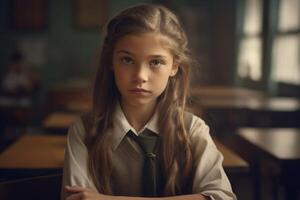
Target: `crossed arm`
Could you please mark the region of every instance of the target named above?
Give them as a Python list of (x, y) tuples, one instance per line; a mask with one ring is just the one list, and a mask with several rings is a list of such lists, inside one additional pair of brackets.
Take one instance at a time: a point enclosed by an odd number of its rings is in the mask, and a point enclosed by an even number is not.
[(148, 199), (155, 200), (208, 200), (209, 198), (204, 196), (200, 194), (183, 195), (179, 196), (165, 197), (156, 197), (154, 198), (138, 197), (118, 196), (104, 195), (96, 192), (88, 188), (85, 188), (77, 186), (65, 186), (65, 191), (70, 194), (66, 199), (67, 200), (150, 200)]

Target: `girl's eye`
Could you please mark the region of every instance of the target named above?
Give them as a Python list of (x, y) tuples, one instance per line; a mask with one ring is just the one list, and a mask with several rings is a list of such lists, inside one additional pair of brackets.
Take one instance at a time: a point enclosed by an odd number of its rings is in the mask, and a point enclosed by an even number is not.
[(121, 57), (121, 61), (123, 64), (130, 65), (128, 64), (133, 64), (133, 60), (129, 57), (123, 57), (122, 59)]
[(165, 62), (163, 60), (159, 59), (155, 59), (151, 61), (150, 62), (150, 66), (152, 67), (156, 67), (154, 68), (162, 67), (160, 66), (165, 64)]

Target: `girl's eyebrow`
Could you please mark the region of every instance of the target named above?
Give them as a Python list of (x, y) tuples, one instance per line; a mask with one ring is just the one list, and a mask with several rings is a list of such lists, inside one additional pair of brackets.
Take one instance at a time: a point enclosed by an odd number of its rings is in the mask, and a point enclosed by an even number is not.
[[(166, 58), (168, 57), (163, 55), (157, 54), (159, 55), (151, 55), (148, 57), (155, 58)], [(124, 50), (120, 50), (116, 52), (119, 53), (123, 53), (131, 55), (135, 55), (134, 54), (128, 51)]]
[(155, 58), (168, 58), (166, 56), (162, 55), (151, 55), (148, 57)]
[(132, 55), (134, 54), (130, 52), (125, 50), (120, 50), (116, 52), (119, 53), (123, 53)]

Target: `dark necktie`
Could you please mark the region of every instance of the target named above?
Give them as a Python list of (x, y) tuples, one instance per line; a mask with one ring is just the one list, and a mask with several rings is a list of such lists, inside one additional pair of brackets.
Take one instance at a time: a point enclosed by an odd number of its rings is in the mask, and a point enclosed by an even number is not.
[(158, 135), (154, 133), (147, 129), (145, 129), (142, 133), (137, 136), (131, 131), (128, 132), (129, 136), (134, 139), (141, 148), (145, 154), (145, 157), (143, 171), (143, 175), (142, 179), (143, 185), (143, 195), (147, 197), (153, 197), (158, 196), (158, 190), (160, 186), (160, 176), (158, 163), (158, 159), (156, 155), (157, 146), (158, 140)]

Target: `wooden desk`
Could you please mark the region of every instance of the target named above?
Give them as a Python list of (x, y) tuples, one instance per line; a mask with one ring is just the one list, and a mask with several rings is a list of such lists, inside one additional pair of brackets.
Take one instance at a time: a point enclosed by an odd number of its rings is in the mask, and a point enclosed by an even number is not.
[(228, 86), (200, 86), (195, 87), (191, 87), (191, 96), (196, 96), (208, 98), (206, 97), (214, 97), (219, 98), (217, 97), (227, 98), (244, 97), (246, 98), (255, 96), (256, 97), (261, 97), (265, 95), (261, 92), (256, 90), (252, 90), (243, 88), (232, 87)]
[(220, 96), (216, 97), (206, 96), (203, 97), (199, 96), (192, 96), (193, 101), (201, 107), (212, 109), (210, 108), (216, 109), (220, 108), (221, 109), (225, 108), (226, 109), (246, 109), (252, 111), (258, 111), (281, 112), (291, 112), (300, 111), (300, 100), (296, 98), (286, 97), (264, 97), (264, 98), (256, 96), (249, 97), (245, 96), (235, 97), (226, 97)]
[(300, 128), (300, 100), (296, 98), (270, 97), (261, 98), (253, 97), (246, 98), (240, 97), (229, 98), (213, 97), (199, 97), (201, 96), (195, 98), (191, 97), (192, 101), (190, 108), (191, 112), (199, 116), (207, 121), (211, 127), (215, 128), (213, 134), (219, 137), (224, 137), (224, 133), (233, 133), (236, 128), (243, 127), (285, 127)]
[[(24, 169), (29, 168), (33, 169), (48, 168), (60, 168), (63, 166), (65, 145), (66, 145), (66, 136), (56, 135), (35, 135), (27, 134), (22, 137), (5, 151), (0, 155), (0, 168), (5, 168)], [(216, 140), (214, 140), (218, 148), (224, 156), (224, 160), (223, 164), (225, 169), (230, 170), (244, 170), (248, 168), (248, 165), (243, 159)]]
[(76, 118), (80, 116), (80, 114), (78, 113), (70, 113), (60, 112), (56, 112), (48, 115), (42, 123), (42, 125), (44, 128), (51, 129), (62, 129), (66, 130)]
[(0, 155), (0, 168), (28, 169), (55, 168), (62, 168), (63, 164), (64, 157), (64, 153), (66, 142), (66, 136), (58, 135), (36, 135), (26, 134), (13, 144)]
[[(283, 184), (285, 191), (285, 196), (287, 200), (293, 199), (297, 199), (297, 190), (299, 190), (300, 166), (300, 129), (290, 129), (284, 128), (268, 129), (246, 128), (242, 128), (237, 131), (238, 136), (244, 141), (250, 145), (255, 151), (254, 157), (260, 158), (259, 163), (263, 160), (267, 158), (271, 160), (276, 166), (276, 170), (278, 174), (279, 182)], [(274, 198), (278, 197), (277, 184), (274, 191)], [(257, 192), (260, 194), (260, 191)], [(258, 190), (261, 188), (257, 188)]]
[(192, 87), (190, 95), (195, 102), (199, 105), (205, 108), (217, 108), (242, 109), (256, 110), (263, 111), (261, 110), (274, 111), (293, 111), (300, 110), (300, 100), (296, 98), (284, 97), (270, 97), (262, 92), (255, 90), (240, 88), (224, 86), (204, 86), (200, 87)]
[(87, 101), (70, 101), (72, 102), (67, 102), (66, 105), (66, 109), (72, 111), (83, 112), (81, 113), (86, 112), (87, 112), (91, 109), (91, 105), (90, 105), (91, 103)]
[(91, 82), (88, 80), (82, 79), (84, 80), (67, 80), (63, 83), (59, 83), (51, 88), (50, 87), (49, 96), (49, 103), (50, 107), (54, 109), (64, 107), (70, 102), (84, 101), (85, 102), (92, 102), (92, 97)]

